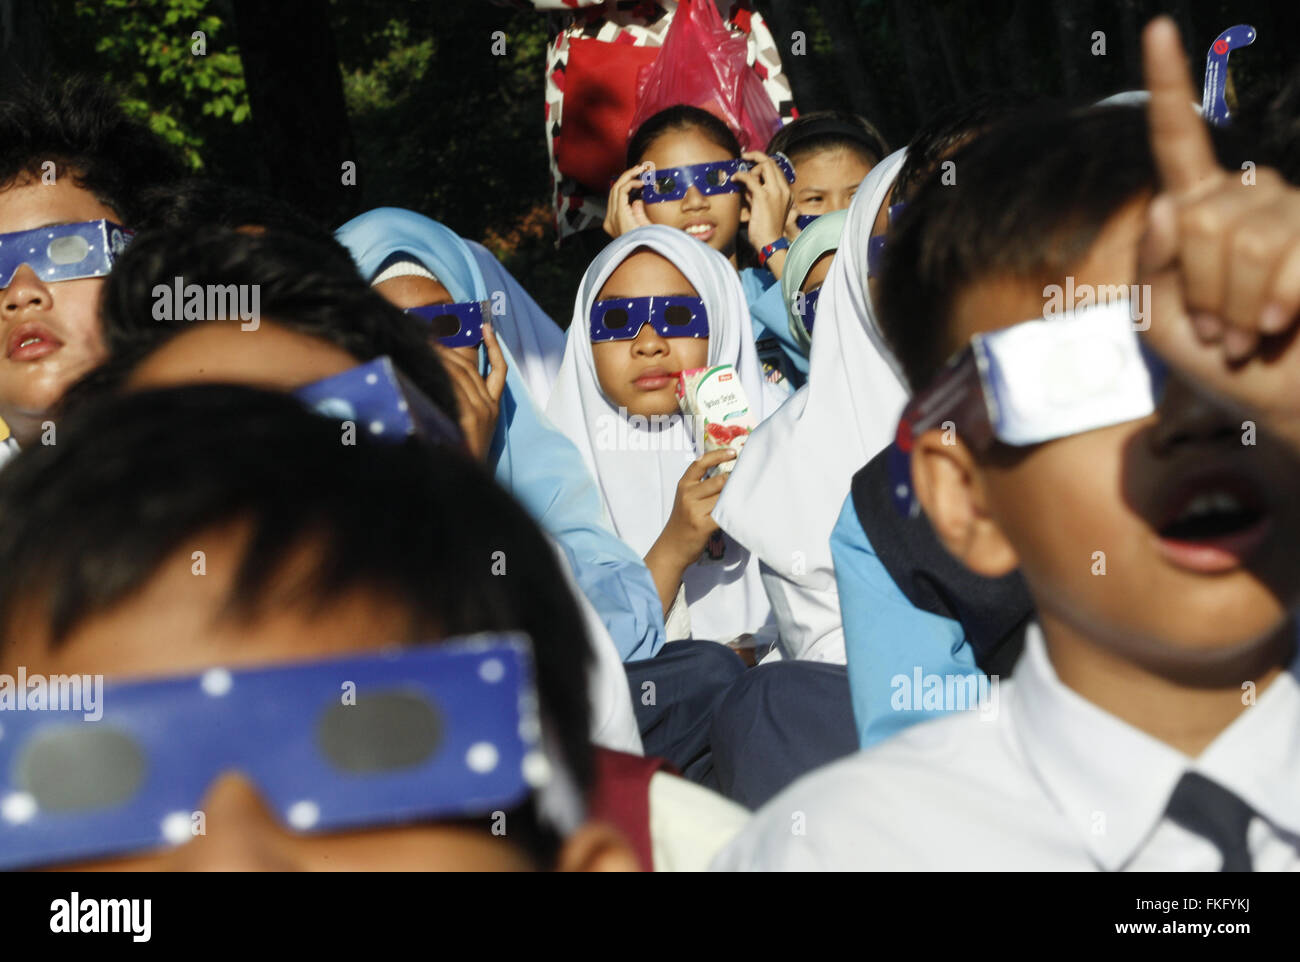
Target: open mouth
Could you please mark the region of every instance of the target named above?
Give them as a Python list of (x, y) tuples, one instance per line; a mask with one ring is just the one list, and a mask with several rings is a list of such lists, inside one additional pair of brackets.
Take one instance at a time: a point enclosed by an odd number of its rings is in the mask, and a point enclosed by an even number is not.
[(705, 223), (695, 223), (687, 226), (683, 228), (686, 233), (699, 240), (707, 242), (714, 234), (716, 229), (716, 225)]
[(1178, 566), (1202, 573), (1217, 573), (1240, 567), (1265, 539), (1272, 525), (1272, 520), (1260, 494), (1241, 478), (1214, 481), (1206, 480), (1186, 488), (1171, 504), (1168, 520), (1157, 529), (1161, 549), (1166, 558)]
[(1226, 536), (1247, 530), (1263, 518), (1263, 512), (1256, 507), (1244, 503), (1231, 493), (1226, 491), (1200, 493), (1192, 499), (1175, 519), (1160, 530), (1161, 537), (1181, 541), (1202, 541)]
[(23, 362), (37, 360), (57, 351), (63, 343), (47, 331), (35, 325), (24, 325), (11, 335), (6, 356), (11, 360)]

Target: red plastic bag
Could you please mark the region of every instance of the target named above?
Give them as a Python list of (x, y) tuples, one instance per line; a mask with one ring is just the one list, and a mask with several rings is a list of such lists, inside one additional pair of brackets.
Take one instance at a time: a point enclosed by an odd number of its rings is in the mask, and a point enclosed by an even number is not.
[(641, 69), (638, 78), (637, 108), (628, 131), (629, 136), (648, 118), (671, 105), (686, 104), (705, 109), (722, 119), (734, 131), (744, 150), (762, 150), (781, 125), (780, 116), (768, 97), (758, 74), (747, 65), (748, 42), (743, 35), (732, 36), (712, 0), (679, 0), (677, 11), (655, 62)]

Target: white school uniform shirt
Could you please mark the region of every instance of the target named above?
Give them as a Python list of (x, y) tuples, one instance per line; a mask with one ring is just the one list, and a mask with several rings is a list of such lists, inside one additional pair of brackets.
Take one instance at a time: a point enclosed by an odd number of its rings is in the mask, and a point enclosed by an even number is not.
[(867, 242), (877, 214), (886, 201), (906, 154), (902, 149), (884, 158), (862, 181), (847, 212), (843, 233), (818, 301), (816, 335), (811, 342), (808, 381), (752, 434), (711, 516), (761, 563), (762, 578), (779, 630), (781, 650), (785, 657), (844, 664), (846, 657), (840, 605), (829, 540), (850, 489), (852, 475), (892, 440), (907, 396), (901, 369), (889, 350), (878, 326), (867, 283)]
[(1300, 656), (1196, 758), (1190, 758), (1094, 705), (1061, 683), (1049, 662), (1040, 629), (1032, 625), (1014, 679), (1000, 684), (996, 712), (985, 718), (977, 708), (921, 723), (875, 746), (809, 774), (768, 803), (712, 865), (718, 870), (914, 870), (1219, 871), (1223, 859), (1212, 843), (1165, 818), (1167, 804), (1181, 776), (1191, 769), (1235, 793), (1256, 811), (1247, 838), (1255, 871), (1300, 871)]

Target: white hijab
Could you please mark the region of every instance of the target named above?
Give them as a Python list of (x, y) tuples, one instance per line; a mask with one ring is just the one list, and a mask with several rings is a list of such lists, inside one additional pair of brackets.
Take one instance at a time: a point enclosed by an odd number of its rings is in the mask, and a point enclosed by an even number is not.
[[(604, 394), (597, 379), (589, 333), (589, 315), (598, 293), (615, 269), (639, 248), (646, 248), (668, 259), (688, 279), (704, 303), (709, 317), (708, 366), (728, 362), (735, 366), (757, 419), (762, 420), (780, 403), (780, 395), (764, 380), (753, 342), (749, 312), (738, 274), (725, 257), (679, 230), (656, 224), (636, 229), (617, 238), (596, 257), (583, 277), (560, 369), (546, 412), (553, 423), (577, 446), (596, 480), (616, 533), (642, 556), (657, 540), (672, 511), (678, 480), (696, 457), (689, 429), (677, 414), (658, 425), (633, 425)], [(756, 560), (728, 536), (722, 561), (701, 560), (689, 566), (683, 579), (691, 623), (691, 637), (725, 642), (740, 634), (758, 630), (769, 618), (770, 608), (758, 574)]]
[(842, 626), (829, 539), (849, 491), (852, 475), (891, 441), (908, 395), (901, 370), (881, 336), (867, 286), (867, 249), (872, 227), (906, 155), (902, 149), (883, 159), (864, 179), (850, 204), (840, 244), (820, 294), (807, 383), (750, 438), (712, 516), (770, 570), (764, 575), (777, 619), (784, 653), (795, 658), (845, 662)]

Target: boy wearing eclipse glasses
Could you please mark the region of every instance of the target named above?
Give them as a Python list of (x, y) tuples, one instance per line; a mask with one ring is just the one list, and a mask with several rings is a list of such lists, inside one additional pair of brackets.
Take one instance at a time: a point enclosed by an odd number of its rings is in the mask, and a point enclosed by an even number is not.
[(98, 322), (98, 299), (103, 280), (131, 237), (130, 224), (139, 215), (137, 199), (146, 186), (169, 182), (179, 176), (179, 165), (164, 143), (145, 127), (127, 119), (110, 90), (84, 78), (25, 87), (0, 104), (0, 287), (0, 439), (10, 450), (38, 441), (51, 408), (68, 386), (103, 360), (105, 353)]

